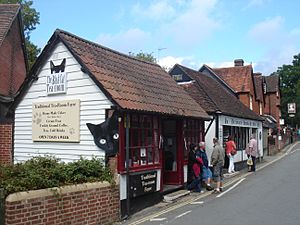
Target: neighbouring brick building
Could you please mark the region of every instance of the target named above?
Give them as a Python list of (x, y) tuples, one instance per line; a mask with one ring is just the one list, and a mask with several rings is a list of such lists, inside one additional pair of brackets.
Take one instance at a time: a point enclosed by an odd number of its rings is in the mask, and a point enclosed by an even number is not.
[(241, 59), (236, 59), (234, 62), (234, 67), (218, 68), (210, 68), (206, 65), (202, 66), (199, 71), (201, 72), (214, 74), (224, 81), (237, 93), (239, 98), (242, 103), (259, 115), (263, 115), (263, 101), (258, 94), (255, 89), (253, 69), (252, 65), (244, 65), (244, 61)]
[(205, 142), (208, 158), (210, 158), (213, 148), (213, 144), (212, 139), (215, 137), (219, 138), (220, 144), (224, 145), (227, 140), (229, 135), (233, 137), (238, 151), (235, 157), (235, 163), (244, 162), (247, 158), (245, 151), (246, 146), (250, 139), (250, 134), (255, 134), (257, 138), (259, 155), (263, 157), (262, 123), (263, 119), (257, 114), (251, 110), (240, 101), (236, 93), (219, 78), (208, 73), (202, 73), (177, 64), (168, 72), (177, 82), (183, 88), (198, 102), (207, 113), (213, 117), (213, 120), (205, 122)]
[(0, 4), (0, 130), (0, 164), (5, 163), (3, 164), (11, 163), (13, 155), (12, 147), (13, 139), (13, 110), (11, 106), (14, 101), (23, 82), (25, 80), (28, 67), (25, 46), (25, 41), (20, 6), (13, 4)]
[(281, 113), (280, 104), (281, 98), (280, 85), (279, 76), (277, 75), (272, 75), (268, 76), (264, 76), (266, 86), (265, 91), (265, 96), (264, 94), (265, 101), (264, 114), (271, 115), (276, 120), (277, 124), (277, 129), (280, 129), (280, 121)]

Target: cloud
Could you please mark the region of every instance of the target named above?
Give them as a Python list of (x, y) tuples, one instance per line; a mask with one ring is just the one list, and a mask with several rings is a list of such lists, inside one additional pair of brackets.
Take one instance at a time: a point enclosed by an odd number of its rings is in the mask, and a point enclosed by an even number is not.
[(147, 18), (145, 19), (152, 19), (157, 20), (169, 18), (174, 16), (176, 12), (176, 10), (171, 6), (167, 0), (163, 0), (165, 1), (152, 2), (148, 7), (144, 7), (139, 3), (135, 4), (132, 8), (132, 12), (135, 16)]
[(167, 70), (171, 69), (175, 64), (178, 64), (186, 66), (197, 70), (198, 69), (200, 68), (200, 64), (197, 62), (196, 62), (194, 58), (190, 56), (178, 57), (171, 56), (167, 56), (160, 59), (159, 59), (158, 63), (159, 65)]
[(271, 2), (271, 0), (250, 0), (246, 6), (245, 9), (256, 7), (260, 7), (261, 6), (266, 5), (266, 4)]
[(211, 35), (220, 25), (219, 23), (211, 14), (215, 8), (217, 1), (213, 0), (193, 0), (186, 7), (184, 11), (178, 13), (177, 17), (171, 22), (166, 24), (165, 26), (169, 32), (170, 37), (174, 38), (176, 42), (181, 44), (185, 46), (193, 46), (198, 43), (200, 43)]
[(282, 41), (283, 35), (283, 28), (284, 20), (281, 16), (277, 16), (277, 17), (267, 19), (254, 25), (250, 30), (248, 33), (249, 37), (254, 39), (260, 42), (263, 42), (271, 44), (275, 42)]
[(211, 36), (214, 31), (221, 27), (221, 24), (213, 13), (216, 11), (217, 0), (189, 0), (185, 1), (179, 0), (176, 1), (172, 0), (163, 0), (161, 1), (155, 1), (147, 5), (141, 5), (140, 3), (133, 6), (132, 11), (135, 17), (139, 18), (140, 17), (146, 18), (155, 23), (156, 30), (156, 34), (160, 39), (164, 39), (166, 42), (175, 41), (177, 48), (194, 47), (200, 44), (209, 37)]
[(298, 54), (299, 53), (299, 49), (298, 49), (292, 44), (288, 44), (280, 48), (272, 49), (271, 49), (265, 53), (262, 60), (256, 62), (255, 71), (261, 72), (265, 75), (269, 75), (273, 72), (276, 72), (278, 68), (279, 67), (285, 64), (291, 64), (293, 59), (293, 56)]
[(113, 35), (111, 34), (100, 34), (96, 41), (97, 42), (102, 45), (124, 52), (126, 54), (130, 52), (136, 53), (142, 50), (144, 51), (145, 46), (150, 42), (151, 38), (151, 34), (140, 29), (136, 28), (133, 28), (126, 30)]
[(300, 28), (294, 28), (289, 31), (285, 27), (285, 19), (280, 16), (276, 16), (278, 17), (269, 18), (253, 26), (248, 33), (249, 37), (254, 40), (256, 45), (258, 49), (262, 48), (266, 49), (262, 55), (262, 59), (256, 62), (255, 70), (264, 74), (268, 75), (277, 70), (279, 66), (281, 66), (284, 64), (290, 64), (293, 56), (294, 55), (298, 54), (297, 48), (299, 52), (299, 46), (298, 41), (300, 37)]

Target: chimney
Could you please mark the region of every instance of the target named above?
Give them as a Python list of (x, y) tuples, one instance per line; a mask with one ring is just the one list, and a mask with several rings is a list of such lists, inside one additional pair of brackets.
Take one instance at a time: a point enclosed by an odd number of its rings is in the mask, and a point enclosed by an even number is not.
[(242, 59), (235, 59), (234, 61), (234, 65), (235, 67), (240, 66), (244, 66), (244, 60)]

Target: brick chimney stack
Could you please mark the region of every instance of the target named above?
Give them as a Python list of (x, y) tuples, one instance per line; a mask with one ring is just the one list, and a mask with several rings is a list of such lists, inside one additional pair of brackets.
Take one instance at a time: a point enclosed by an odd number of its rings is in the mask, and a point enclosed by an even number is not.
[(234, 65), (235, 67), (240, 66), (244, 66), (244, 60), (242, 59), (235, 59), (234, 61)]

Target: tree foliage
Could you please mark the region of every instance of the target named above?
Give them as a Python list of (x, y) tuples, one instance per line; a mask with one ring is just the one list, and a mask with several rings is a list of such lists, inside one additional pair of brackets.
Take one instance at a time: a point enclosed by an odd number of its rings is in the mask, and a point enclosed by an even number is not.
[(153, 55), (153, 53), (145, 53), (141, 51), (140, 52), (136, 54), (134, 53), (129, 52), (129, 55), (138, 59), (150, 62), (155, 63), (157, 62), (156, 58)]
[(20, 4), (22, 8), (22, 19), (24, 31), (26, 48), (27, 52), (28, 58), (29, 67), (31, 67), (35, 61), (40, 51), (40, 48), (39, 48), (30, 41), (30, 35), (32, 31), (36, 29), (36, 27), (39, 23), (39, 12), (38, 12), (32, 7), (33, 1), (29, 0), (0, 0), (0, 4)]
[[(300, 52), (299, 54), (294, 56), (293, 58), (292, 65), (284, 65), (280, 67), (278, 67), (278, 69), (276, 73), (280, 76), (281, 86), (281, 106), (282, 118), (284, 118), (286, 123), (295, 127), (297, 123), (299, 127), (300, 124)], [(289, 117), (287, 110), (287, 104), (290, 103), (296, 103), (296, 116), (293, 118)]]

